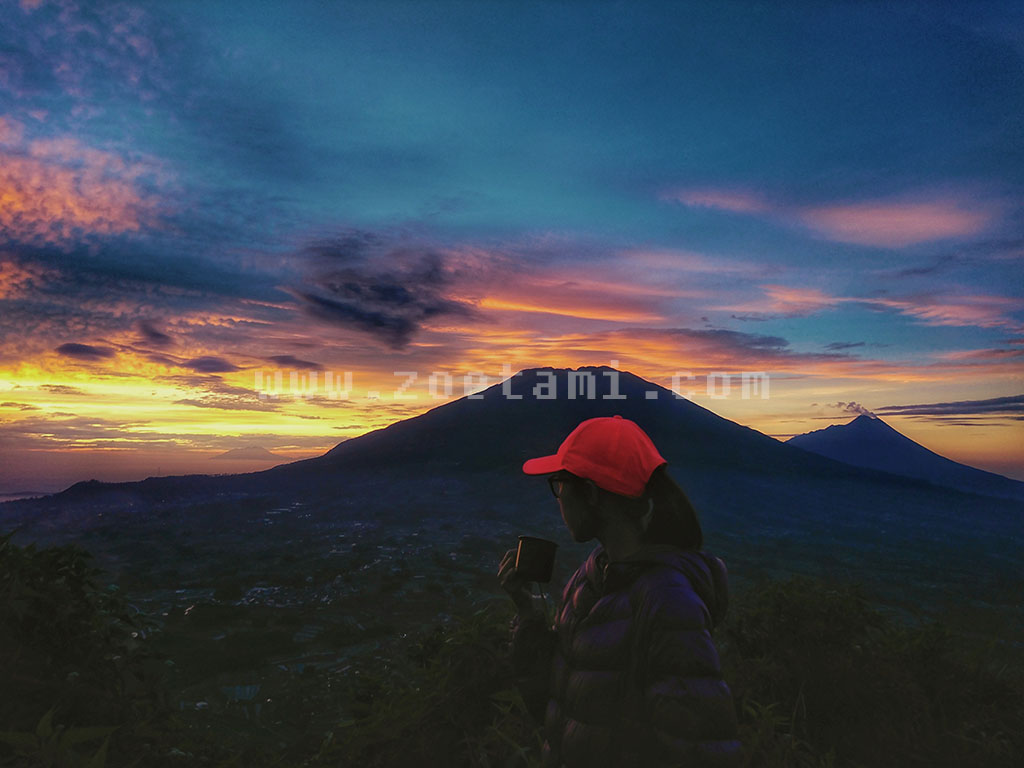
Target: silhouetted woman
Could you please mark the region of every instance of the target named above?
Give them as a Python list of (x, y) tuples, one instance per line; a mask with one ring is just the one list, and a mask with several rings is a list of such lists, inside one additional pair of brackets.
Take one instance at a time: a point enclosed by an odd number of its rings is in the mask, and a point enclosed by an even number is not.
[(577, 543), (597, 538), (600, 543), (565, 586), (553, 627), (546, 625), (543, 612), (535, 608), (529, 585), (514, 570), (515, 549), (504, 554), (498, 577), (518, 607), (512, 628), (512, 656), (526, 704), (544, 725), (543, 766), (570, 768), (688, 766), (735, 766), (741, 762), (734, 707), (710, 633), (724, 615), (728, 599), (724, 563), (702, 552), (703, 537), (696, 513), (685, 493), (667, 474), (664, 460), (644, 431), (635, 423), (618, 416), (585, 420), (563, 441), (556, 454), (526, 461), (522, 471), (532, 475), (546, 474), (570, 534)]

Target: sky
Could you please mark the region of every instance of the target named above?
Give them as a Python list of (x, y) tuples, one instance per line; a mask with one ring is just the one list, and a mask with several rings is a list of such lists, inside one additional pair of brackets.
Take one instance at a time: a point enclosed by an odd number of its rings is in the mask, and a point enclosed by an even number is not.
[[(717, 414), (781, 439), (870, 413), (948, 458), (1024, 481), (1024, 6), (1008, 2), (688, 2), (140, 2), (0, 0), (0, 459), (0, 493), (58, 490), (82, 479), (129, 480), (162, 474), (237, 472), (320, 454), (339, 442), (476, 391), (522, 368), (612, 365), (673, 389)], [(769, 387), (743, 393), (743, 375), (764, 374)]]

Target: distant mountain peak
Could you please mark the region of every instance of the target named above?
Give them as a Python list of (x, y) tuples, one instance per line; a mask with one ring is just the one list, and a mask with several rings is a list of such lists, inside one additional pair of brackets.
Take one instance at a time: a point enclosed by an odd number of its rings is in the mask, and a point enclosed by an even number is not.
[(971, 492), (1016, 499), (1024, 499), (1024, 483), (958, 463), (935, 453), (904, 435), (877, 416), (862, 413), (846, 424), (832, 426), (793, 437), (787, 443), (811, 452), (853, 465), (929, 481), (934, 484)]
[(221, 454), (211, 457), (214, 460), (220, 460), (224, 459), (231, 460), (269, 461), (287, 461), (288, 458), (271, 452), (261, 446), (252, 445), (244, 447), (232, 449)]
[(861, 414), (844, 425), (837, 425), (845, 429), (852, 428), (858, 430), (867, 430), (883, 432), (889, 432), (900, 433), (878, 416), (871, 414)]

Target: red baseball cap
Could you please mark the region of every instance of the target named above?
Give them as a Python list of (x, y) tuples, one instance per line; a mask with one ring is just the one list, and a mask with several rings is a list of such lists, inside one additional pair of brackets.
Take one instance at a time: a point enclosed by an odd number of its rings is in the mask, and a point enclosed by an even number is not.
[(527, 460), (523, 465), (523, 472), (530, 475), (548, 474), (563, 470), (590, 480), (607, 491), (633, 498), (641, 496), (653, 470), (667, 462), (660, 454), (649, 437), (635, 422), (617, 415), (610, 417), (599, 417), (582, 421), (563, 441), (556, 454)]

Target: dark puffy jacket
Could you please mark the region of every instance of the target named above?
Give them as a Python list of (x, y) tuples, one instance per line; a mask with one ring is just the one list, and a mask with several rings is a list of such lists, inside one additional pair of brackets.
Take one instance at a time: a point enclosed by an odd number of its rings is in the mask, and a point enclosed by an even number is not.
[(612, 563), (599, 545), (566, 584), (554, 627), (545, 627), (542, 618), (513, 624), (512, 653), (524, 697), (536, 716), (542, 715), (544, 727), (543, 765), (547, 768), (599, 768), (603, 766), (737, 766), (741, 760), (733, 700), (721, 672), (711, 632), (724, 615), (728, 598), (725, 564), (704, 552), (685, 551), (669, 546), (651, 546), (625, 560)]

